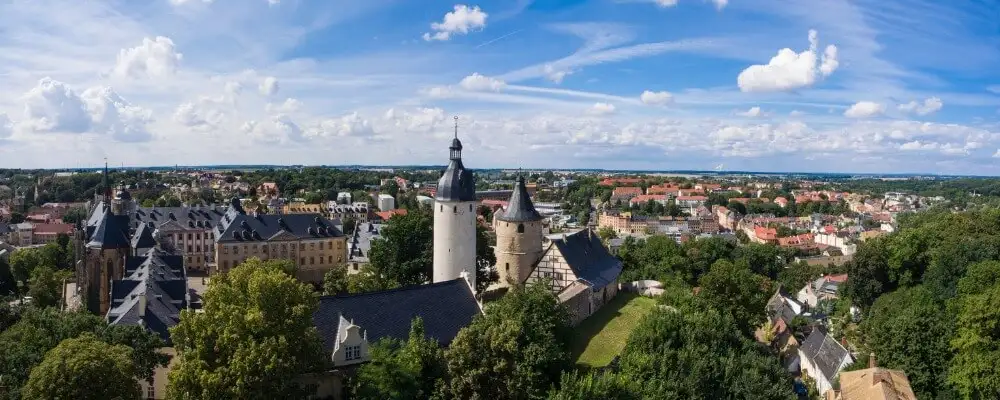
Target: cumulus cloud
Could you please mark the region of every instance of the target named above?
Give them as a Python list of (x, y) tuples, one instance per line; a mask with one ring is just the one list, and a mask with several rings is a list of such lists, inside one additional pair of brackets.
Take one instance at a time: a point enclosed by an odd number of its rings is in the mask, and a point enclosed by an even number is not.
[(82, 94), (78, 94), (66, 84), (46, 77), (24, 95), (24, 117), (19, 126), (30, 132), (83, 133), (110, 134), (115, 140), (126, 142), (147, 140), (152, 137), (145, 126), (153, 120), (151, 111), (134, 105), (124, 99), (109, 87), (95, 87), (85, 90)]
[(319, 137), (323, 138), (332, 137), (369, 137), (374, 136), (375, 132), (371, 122), (356, 112), (338, 118), (326, 119), (321, 121), (314, 126), (306, 130), (306, 137)]
[(464, 89), (472, 91), (501, 91), (507, 84), (503, 81), (495, 78), (487, 77), (477, 73), (474, 73), (462, 79), (460, 86)]
[(844, 116), (851, 118), (868, 118), (880, 115), (885, 112), (885, 106), (879, 103), (868, 101), (859, 101), (853, 105), (847, 110), (844, 112)]
[(238, 81), (227, 81), (224, 86), (224, 89), (226, 93), (233, 96), (238, 95), (242, 92), (243, 88), (243, 84)]
[(153, 39), (144, 38), (142, 44), (135, 47), (121, 50), (118, 54), (116, 64), (112, 73), (117, 76), (134, 78), (151, 77), (160, 77), (175, 74), (183, 55), (177, 52), (173, 42), (169, 37), (158, 36)]
[(92, 121), (83, 100), (66, 84), (47, 77), (40, 80), (36, 86), (28, 91), (23, 97), (24, 103), (24, 115), (21, 125), (34, 132), (63, 132), (80, 133), (87, 132), (90, 128)]
[(109, 87), (95, 87), (85, 90), (80, 96), (86, 105), (91, 117), (92, 125), (90, 130), (95, 133), (101, 133), (110, 135), (116, 140), (122, 142), (142, 142), (151, 139), (152, 135), (147, 128), (147, 124), (153, 121), (151, 111), (131, 104)]
[(940, 98), (934, 97), (926, 98), (922, 103), (915, 101), (911, 101), (908, 103), (898, 105), (898, 110), (907, 113), (913, 113), (921, 116), (934, 113), (943, 108), (943, 102)]
[(655, 92), (647, 90), (640, 95), (640, 99), (644, 104), (651, 105), (662, 105), (669, 104), (673, 102), (673, 95), (668, 92), (664, 91)]
[(761, 92), (788, 91), (811, 86), (820, 80), (829, 76), (840, 66), (837, 57), (837, 46), (828, 44), (821, 57), (818, 53), (818, 36), (816, 30), (809, 30), (809, 37), (810, 47), (800, 53), (788, 48), (782, 48), (766, 65), (752, 65), (741, 72), (737, 79), (741, 92)]
[(762, 113), (760, 107), (756, 106), (755, 106), (746, 111), (736, 113), (738, 115), (746, 117), (752, 117), (750, 118), (762, 116)]
[(218, 128), (226, 119), (226, 112), (223, 107), (225, 103), (225, 99), (221, 97), (213, 97), (203, 96), (194, 102), (186, 102), (179, 105), (176, 109), (173, 116), (174, 121), (186, 127), (202, 131), (209, 131)]
[(475, 29), (481, 29), (485, 27), (488, 14), (484, 12), (477, 6), (470, 8), (465, 5), (460, 4), (454, 6), (454, 11), (447, 13), (444, 17), (442, 22), (436, 22), (431, 24), (432, 33), (424, 33), (423, 38), (426, 42), (434, 40), (445, 41), (449, 40), (454, 35), (464, 35)]
[(265, 107), (265, 111), (268, 113), (273, 113), (284, 114), (293, 113), (301, 109), (302, 105), (302, 102), (296, 99), (292, 98), (287, 98), (285, 101), (279, 104), (268, 103)]
[(614, 114), (617, 108), (612, 104), (608, 103), (598, 102), (591, 106), (588, 110), (588, 114), (600, 116)]
[(265, 96), (269, 96), (273, 95), (277, 93), (279, 89), (279, 84), (277, 79), (272, 76), (268, 76), (263, 79), (259, 85), (258, 89), (260, 94)]
[(250, 136), (251, 139), (268, 144), (285, 144), (302, 142), (304, 138), (303, 131), (299, 125), (290, 117), (283, 114), (279, 114), (262, 121), (251, 120), (244, 122), (241, 129)]

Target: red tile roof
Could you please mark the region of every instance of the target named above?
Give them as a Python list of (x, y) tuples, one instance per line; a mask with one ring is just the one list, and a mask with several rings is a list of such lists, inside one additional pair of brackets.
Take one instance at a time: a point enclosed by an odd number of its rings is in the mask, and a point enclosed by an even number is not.
[(777, 239), (777, 231), (773, 228), (769, 228), (761, 226), (756, 226), (754, 229), (755, 236), (759, 239), (764, 240), (773, 240)]
[(75, 228), (73, 224), (46, 223), (34, 224), (34, 234), (58, 234), (60, 233), (71, 234), (74, 232)]
[(679, 201), (706, 201), (708, 198), (705, 196), (678, 196), (677, 199)]
[(639, 187), (615, 187), (612, 195), (618, 196), (623, 195), (641, 195), (643, 190)]
[(377, 212), (375, 214), (384, 221), (388, 220), (392, 217), (396, 215), (407, 215), (407, 209), (393, 209), (393, 210)]
[(644, 195), (639, 195), (631, 199), (629, 203), (636, 204), (644, 204), (651, 200), (656, 201), (666, 201), (666, 195), (660, 194), (646, 194)]

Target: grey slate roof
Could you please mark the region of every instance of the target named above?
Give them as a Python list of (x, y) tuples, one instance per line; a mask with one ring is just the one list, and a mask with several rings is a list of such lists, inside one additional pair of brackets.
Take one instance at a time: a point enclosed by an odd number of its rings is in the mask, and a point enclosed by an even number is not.
[(114, 249), (122, 249), (129, 248), (131, 244), (130, 242), (129, 221), (128, 216), (111, 214), (110, 209), (104, 208), (94, 213), (98, 214), (98, 221), (92, 231), (88, 229), (89, 239), (86, 245), (89, 248)]
[(845, 358), (851, 357), (847, 350), (834, 339), (828, 335), (822, 327), (816, 327), (800, 346), (800, 350), (804, 356), (819, 368), (821, 373), (828, 379), (831, 383), (839, 372), (839, 369)]
[(438, 182), (436, 190), (436, 199), (440, 201), (451, 201), (455, 202), (476, 201), (475, 185), (473, 173), (464, 167), (460, 155), (462, 147), (461, 143), (456, 137), (452, 142), (450, 149), (452, 154), (451, 161), (443, 173)]
[[(170, 342), (169, 328), (175, 326), (179, 321), (180, 310), (189, 307), (186, 275), (183, 264), (183, 257), (163, 253), (153, 248), (144, 257), (130, 256), (126, 259), (124, 279), (112, 281), (111, 292), (112, 305), (106, 317), (108, 323), (119, 325), (139, 325), (161, 337), (169, 346)], [(141, 301), (144, 296), (146, 303), (145, 313), (141, 312)]]
[(539, 221), (543, 217), (537, 212), (527, 191), (523, 176), (519, 176), (516, 184), (507, 206), (503, 213), (497, 216), (501, 221), (512, 222), (518, 222)]
[[(769, 300), (766, 306), (766, 309), (769, 320), (774, 324), (779, 319), (785, 322), (786, 326), (789, 326), (792, 320), (798, 315), (788, 303), (789, 302), (799, 303), (793, 299), (780, 287)], [(799, 310), (803, 309), (800, 304)]]
[(352, 234), (347, 243), (348, 251), (348, 260), (354, 262), (367, 262), (372, 240), (379, 238), (382, 224), (368, 223), (358, 223), (355, 230)]
[(586, 282), (595, 291), (615, 282), (622, 270), (622, 263), (607, 250), (596, 233), (588, 228), (566, 235), (555, 235), (548, 237), (563, 256), (578, 279)]
[(215, 230), (218, 242), (265, 241), (286, 233), (294, 236), (299, 239), (330, 237), (340, 237), (344, 236), (343, 232), (338, 228), (336, 223), (318, 214), (285, 214), (279, 215), (269, 214), (247, 215), (241, 207), (231, 205), (222, 218)]
[(5, 235), (12, 231), (11, 230), (9, 225), (4, 223), (0, 223), (0, 235)]
[(153, 222), (157, 227), (170, 221), (174, 222), (187, 229), (209, 229), (216, 226), (226, 211), (225, 207), (141, 207), (136, 210), (135, 214), (131, 216), (133, 220), (133, 228), (137, 228), (140, 223), (144, 223)]
[(333, 351), (340, 326), (339, 322), (342, 317), (358, 325), (367, 337), (370, 344), (386, 336), (406, 341), (414, 317), (422, 318), (427, 336), (435, 339), (443, 346), (449, 345), (461, 328), (469, 325), (476, 316), (482, 313), (470, 287), (463, 278), (449, 281), (353, 295), (322, 296), (318, 308), (312, 318), (323, 341), (324, 348), (328, 353)]
[(133, 235), (131, 242), (131, 246), (136, 249), (151, 248), (155, 247), (157, 244), (152, 234), (155, 229), (152, 222), (147, 223), (140, 223), (137, 231)]

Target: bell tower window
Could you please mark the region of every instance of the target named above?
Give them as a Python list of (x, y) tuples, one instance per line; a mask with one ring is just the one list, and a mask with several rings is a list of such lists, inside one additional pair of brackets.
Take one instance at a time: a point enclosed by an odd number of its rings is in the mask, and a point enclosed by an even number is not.
[(524, 224), (522, 223), (520, 224), (518, 224), (517, 231), (517, 233), (524, 233)]

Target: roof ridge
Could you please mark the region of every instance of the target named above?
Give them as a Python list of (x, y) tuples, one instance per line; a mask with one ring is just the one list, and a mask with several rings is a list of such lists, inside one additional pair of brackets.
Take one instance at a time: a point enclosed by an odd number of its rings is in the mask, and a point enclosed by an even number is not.
[(391, 289), (351, 294), (325, 295), (319, 297), (320, 300), (327, 299), (353, 298), (362, 297), (370, 295), (378, 295), (388, 293), (405, 291), (431, 287), (445, 286), (449, 284), (454, 284), (464, 278), (456, 278), (451, 280), (446, 281), (423, 284), (410, 285)]

